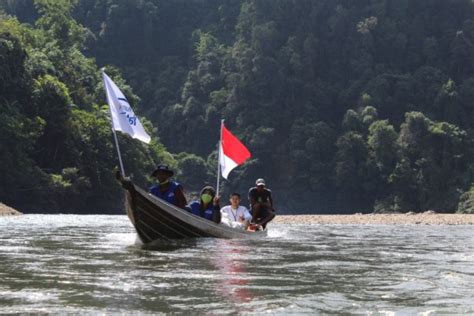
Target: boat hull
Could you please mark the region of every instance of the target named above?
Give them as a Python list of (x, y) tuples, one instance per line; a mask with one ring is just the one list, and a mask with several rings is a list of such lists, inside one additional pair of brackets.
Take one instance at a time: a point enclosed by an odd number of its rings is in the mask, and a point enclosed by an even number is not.
[(237, 238), (252, 239), (260, 239), (267, 235), (266, 231), (249, 232), (247, 231), (234, 229), (208, 220), (197, 216), (185, 210), (179, 208), (161, 199), (150, 194), (130, 182), (125, 192), (125, 203), (127, 214), (135, 228), (140, 239), (145, 244), (158, 240), (175, 240), (193, 238), (209, 237), (231, 239)]

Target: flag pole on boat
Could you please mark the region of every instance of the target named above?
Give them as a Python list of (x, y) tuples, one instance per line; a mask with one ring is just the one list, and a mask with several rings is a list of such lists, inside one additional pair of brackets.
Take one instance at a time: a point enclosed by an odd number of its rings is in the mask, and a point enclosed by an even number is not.
[(122, 159), (119, 145), (117, 135), (115, 130), (113, 121), (111, 101), (109, 96), (107, 83), (106, 80), (104, 68), (102, 68), (101, 71), (104, 84), (104, 87), (106, 91), (106, 95), (108, 104), (109, 112), (111, 120), (110, 119), (111, 125), (111, 129), (113, 133), (116, 148), (119, 161), (120, 168), (121, 174), (124, 178), (125, 177), (125, 173)]
[(218, 162), (218, 167), (217, 184), (216, 195), (218, 195), (219, 190), (219, 186), (220, 176), (222, 172), (222, 178), (227, 179), (229, 174), (233, 169), (242, 164), (251, 157), (251, 154), (244, 144), (225, 127), (224, 120), (221, 120), (221, 128), (219, 145)]
[(117, 135), (112, 125), (113, 136), (114, 135), (115, 144), (118, 156), (121, 173), (123, 177), (125, 177), (125, 173), (123, 164), (120, 150), (118, 140)]
[(216, 196), (219, 196), (220, 186), (220, 182), (221, 164), (222, 138), (222, 130), (224, 123), (224, 119), (221, 119), (220, 130), (220, 135), (218, 152), (217, 167), (217, 179), (216, 192)]
[(111, 125), (118, 156), (122, 176), (125, 176), (125, 173), (116, 131), (120, 131), (129, 135), (133, 138), (141, 140), (142, 142), (149, 143), (151, 138), (146, 132), (138, 119), (135, 115), (127, 99), (117, 86), (108, 76), (102, 67), (101, 71), (109, 107), (109, 111), (111, 118)]

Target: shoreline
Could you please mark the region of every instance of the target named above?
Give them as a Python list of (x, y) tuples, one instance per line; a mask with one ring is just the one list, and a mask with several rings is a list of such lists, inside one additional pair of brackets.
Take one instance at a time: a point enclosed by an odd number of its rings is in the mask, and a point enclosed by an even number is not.
[[(391, 214), (376, 214), (372, 213), (364, 214), (357, 213), (344, 215), (328, 214), (281, 215), (278, 214), (272, 222), (276, 224), (318, 224), (341, 225), (474, 225), (474, 214), (453, 214), (437, 213), (430, 211), (422, 213), (412, 213), (414, 212)], [(23, 215), (23, 213), (0, 202), (0, 217), (7, 216), (14, 216)]]
[(423, 213), (389, 214), (362, 214), (340, 215), (277, 215), (273, 221), (276, 224), (331, 224), (354, 225), (474, 225), (474, 214), (443, 214), (428, 212)]
[(22, 215), (22, 213), (0, 202), (0, 217), (3, 216), (15, 216)]

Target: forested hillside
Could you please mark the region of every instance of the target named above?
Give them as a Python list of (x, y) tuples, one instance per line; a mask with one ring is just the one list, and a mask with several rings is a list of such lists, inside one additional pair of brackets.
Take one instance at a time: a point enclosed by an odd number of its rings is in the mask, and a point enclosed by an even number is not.
[[(108, 110), (104, 105), (105, 96), (99, 70), (93, 59), (84, 56), (82, 52), (86, 49), (87, 30), (73, 20), (70, 14), (72, 7), (67, 1), (37, 0), (35, 4), (40, 16), (32, 25), (20, 24), (17, 19), (2, 14), (0, 18), (0, 122), (0, 200), (23, 211), (62, 212), (121, 212), (121, 191), (114, 179), (112, 170), (118, 164), (112, 141)], [(151, 170), (157, 161), (165, 161), (175, 165), (175, 159), (168, 153), (160, 142), (150, 122), (146, 121), (147, 128), (155, 136), (150, 147), (124, 137), (120, 137), (128, 171), (134, 173), (138, 182), (145, 183), (147, 174), (143, 170)], [(117, 69), (110, 66), (107, 70), (136, 103), (139, 99), (125, 83)]]
[(67, 211), (109, 211), (119, 209), (120, 190), (113, 180), (111, 171), (116, 162), (98, 68), (105, 66), (125, 91), (138, 115), (146, 118), (146, 128), (155, 137), (150, 147), (123, 136), (125, 165), (142, 184), (155, 163), (165, 161), (179, 170), (178, 179), (189, 192), (196, 191), (206, 182), (215, 182), (216, 154), (220, 118), (248, 146), (254, 156), (250, 162), (232, 172), (224, 187), (226, 192), (237, 190), (244, 193), (257, 177), (264, 177), (274, 193), (277, 208), (289, 212), (338, 213), (380, 211), (471, 211), (474, 207), (473, 171), (474, 83), (474, 3), (470, 0), (375, 0), (366, 2), (339, 0), (190, 0), (94, 1), (10, 0), (4, 2), (0, 26), (0, 101), (2, 121), (0, 139), (0, 200), (15, 206)]

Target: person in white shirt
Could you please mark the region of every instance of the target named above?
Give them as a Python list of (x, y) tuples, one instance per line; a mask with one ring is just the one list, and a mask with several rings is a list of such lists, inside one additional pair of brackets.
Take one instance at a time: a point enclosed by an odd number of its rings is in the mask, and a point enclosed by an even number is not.
[(231, 205), (224, 206), (220, 211), (221, 213), (221, 223), (225, 225), (229, 226), (233, 228), (239, 228), (245, 230), (249, 225), (250, 220), (253, 218), (246, 207), (240, 205), (241, 198), (239, 193), (231, 193), (229, 202), (230, 201)]

